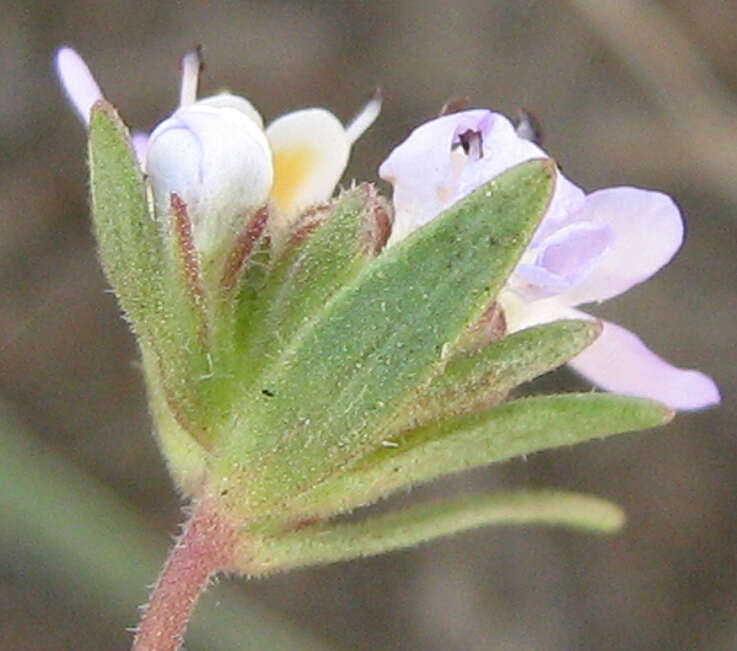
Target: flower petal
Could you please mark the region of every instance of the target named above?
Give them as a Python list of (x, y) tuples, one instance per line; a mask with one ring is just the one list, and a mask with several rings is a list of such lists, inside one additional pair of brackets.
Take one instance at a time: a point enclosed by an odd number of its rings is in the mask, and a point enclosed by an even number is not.
[(239, 220), (245, 219), (249, 213), (265, 204), (272, 186), (273, 170), (270, 149), (264, 133), (247, 114), (235, 108), (195, 103), (180, 108), (171, 117), (159, 124), (151, 134), (148, 145), (146, 168), (152, 187), (158, 216), (165, 218), (169, 213), (171, 193), (175, 193), (186, 205), (195, 230), (195, 240), (201, 250), (212, 249), (237, 233)]
[(259, 128), (263, 130), (263, 120), (261, 115), (249, 101), (242, 97), (231, 94), (226, 92), (201, 99), (197, 101), (197, 105), (212, 106), (218, 108), (232, 108), (238, 110), (243, 113), (256, 123)]
[[(522, 162), (535, 158), (547, 158), (545, 152), (532, 142), (518, 136), (512, 123), (503, 115), (496, 113), (492, 113), (479, 127), (482, 146), (481, 156), (464, 167), (459, 179), (456, 200), (468, 194), (504, 171)], [(457, 131), (461, 134), (462, 125)]]
[(528, 301), (519, 295), (518, 291), (505, 287), (500, 293), (497, 300), (503, 308), (507, 330), (507, 335), (530, 327), (563, 319), (592, 318), (562, 304), (557, 295), (551, 297), (533, 301)]
[(86, 64), (76, 51), (68, 47), (61, 47), (56, 54), (56, 68), (59, 79), (68, 98), (84, 123), (89, 126), (91, 108), (95, 102), (103, 98), (102, 92), (99, 87)]
[[(676, 410), (693, 410), (720, 403), (720, 394), (713, 380), (699, 371), (676, 368), (648, 349), (636, 335), (617, 325), (604, 321), (604, 327), (601, 335), (593, 344), (569, 362), (571, 367), (595, 384), (605, 390), (623, 394), (649, 398), (663, 403)], [(586, 314), (575, 311), (581, 317), (587, 318)]]
[(347, 138), (351, 145), (358, 140), (373, 123), (377, 118), (381, 110), (382, 102), (382, 95), (380, 89), (376, 89), (369, 100), (354, 118), (347, 125), (345, 129)]
[(323, 109), (311, 108), (290, 113), (277, 119), (267, 127), (266, 134), (272, 149), (274, 164), (274, 183), (271, 194), (271, 198), (282, 218), (288, 220), (299, 211), (311, 205), (329, 199), (345, 169), (349, 157), (350, 145), (345, 128), (333, 114)]
[(587, 221), (576, 221), (562, 228), (543, 240), (537, 251), (534, 263), (519, 263), (510, 282), (512, 287), (526, 300), (534, 300), (566, 292), (581, 282), (600, 260), (610, 246), (613, 238), (610, 228), (605, 224), (597, 224)]
[(141, 167), (145, 173), (146, 154), (147, 156), (149, 136), (147, 133), (138, 131), (134, 131), (131, 135), (131, 144)]
[[(379, 175), (394, 185), (393, 200), (396, 213), (391, 242), (394, 243), (426, 223), (460, 199), (507, 169), (528, 160), (548, 156), (537, 145), (519, 136), (511, 123), (505, 116), (486, 110), (471, 110), (444, 116), (420, 126), (401, 144), (395, 148), (379, 169)], [(560, 228), (583, 203), (584, 193), (559, 173), (556, 183), (556, 188), (545, 218), (532, 241), (533, 245), (541, 238)], [(458, 146), (469, 132), (480, 140), (480, 152), (474, 152), (469, 148), (466, 153)]]
[(611, 228), (614, 237), (612, 245), (589, 275), (575, 288), (561, 296), (561, 300), (572, 306), (595, 301), (602, 301), (622, 293), (651, 276), (669, 261), (681, 245), (683, 238), (683, 224), (679, 210), (670, 197), (662, 193), (629, 187), (602, 189), (587, 196), (583, 207), (577, 218), (607, 225)]
[(462, 151), (454, 155), (453, 149), (460, 134), (469, 131), (483, 133), (494, 116), (489, 110), (473, 110), (448, 115), (428, 122), (415, 129), (406, 140), (395, 148), (379, 168), (379, 176), (393, 185), (393, 201), (395, 212), (392, 240), (395, 241), (415, 230), (429, 221), (460, 198), (457, 191), (457, 180), (465, 158)]

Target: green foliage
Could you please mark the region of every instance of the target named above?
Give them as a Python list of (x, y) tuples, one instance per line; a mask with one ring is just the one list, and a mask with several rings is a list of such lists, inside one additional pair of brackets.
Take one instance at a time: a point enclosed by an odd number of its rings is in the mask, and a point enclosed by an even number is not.
[(244, 497), (249, 511), (282, 511), (289, 498), (326, 478), (377, 445), (408, 396), (431, 380), (445, 365), (444, 351), (476, 320), (493, 300), (517, 262), (544, 213), (552, 193), (556, 170), (550, 162), (537, 160), (514, 168), (482, 187), (398, 245), (387, 250), (327, 301), (317, 317), (303, 322), (246, 391), (230, 434), (217, 454), (229, 483), (237, 479), (232, 467), (241, 466), (248, 488), (236, 491)]
[(501, 174), (394, 247), (381, 251), (389, 231), (389, 207), (370, 185), (359, 186), (301, 216), (289, 236), (275, 244), (269, 236), (267, 207), (245, 219), (245, 230), (204, 265), (196, 248), (186, 205), (172, 196), (170, 215), (152, 215), (146, 183), (129, 143), (129, 134), (110, 105), (99, 101), (93, 110), (90, 128), (90, 164), (93, 217), (103, 266), (140, 341), (149, 394), (162, 450), (178, 486), (190, 496), (218, 495), (221, 511), (244, 522), (243, 572), (262, 572), (308, 563), (326, 562), (403, 547), (468, 528), (493, 523), (546, 523), (608, 532), (621, 524), (621, 512), (600, 500), (566, 493), (525, 493), (467, 498), (419, 506), (353, 524), (332, 524), (330, 517), (439, 476), (541, 450), (664, 423), (673, 414), (666, 408), (648, 401), (605, 394), (547, 396), (504, 402), (511, 390), (573, 357), (599, 336), (599, 323), (564, 320), (498, 338), (478, 329), (546, 212), (557, 174), (552, 161), (531, 160)]
[(109, 280), (115, 289), (122, 306), (136, 331), (147, 340), (153, 337), (152, 330), (156, 323), (167, 317), (168, 306), (164, 298), (165, 273), (162, 256), (162, 243), (157, 224), (149, 211), (144, 180), (139, 166), (129, 142), (129, 133), (113, 108), (103, 100), (95, 105), (91, 115), (89, 146), (89, 158), (92, 213), (100, 258)]
[(284, 348), (304, 329), (313, 324), (332, 297), (345, 286), (352, 282), (370, 261), (375, 258), (383, 243), (375, 234), (378, 219), (387, 219), (388, 206), (372, 187), (365, 184), (344, 192), (331, 204), (317, 207), (296, 223), (286, 247), (273, 262), (267, 276), (263, 274), (263, 260), (248, 270), (259, 279), (248, 278), (239, 297), (239, 329), (235, 342), (240, 360), (240, 372), (247, 377), (253, 377), (273, 356), (282, 354)]
[(448, 363), (441, 374), (435, 377), (427, 387), (420, 391), (406, 404), (402, 417), (386, 435), (389, 439), (393, 433), (434, 421), (435, 419), (490, 407), (503, 401), (512, 389), (562, 365), (594, 341), (601, 332), (601, 325), (597, 322), (574, 320), (563, 320), (523, 330), (503, 338), (478, 350), (454, 357)]
[(561, 526), (596, 533), (610, 533), (618, 530), (624, 523), (624, 515), (619, 507), (599, 498), (563, 491), (520, 491), (447, 499), (419, 505), (368, 518), (358, 523), (338, 524), (325, 524), (307, 527), (281, 537), (262, 540), (252, 557), (248, 560), (253, 572), (258, 574), (305, 565), (334, 562), (364, 556), (370, 556), (410, 546), (477, 527), (492, 525), (546, 525)]
[(300, 499), (305, 514), (321, 517), (375, 501), (398, 490), (445, 475), (535, 452), (629, 431), (662, 425), (672, 418), (673, 412), (666, 407), (648, 400), (603, 393), (542, 396), (520, 399), (486, 410), (431, 423), (393, 438), (330, 481), (322, 483)]
[(177, 419), (197, 441), (207, 442), (211, 435), (199, 395), (199, 379), (210, 372), (209, 360), (203, 337), (203, 324), (199, 313), (195, 311), (184, 276), (179, 271), (167, 246), (167, 231), (162, 229), (149, 208), (146, 186), (138, 163), (129, 141), (129, 132), (112, 107), (100, 100), (92, 109), (89, 139), (89, 160), (93, 223), (102, 264), (124, 311), (139, 339), (145, 362), (154, 367), (147, 374), (150, 381), (162, 385), (164, 398), (173, 409)]

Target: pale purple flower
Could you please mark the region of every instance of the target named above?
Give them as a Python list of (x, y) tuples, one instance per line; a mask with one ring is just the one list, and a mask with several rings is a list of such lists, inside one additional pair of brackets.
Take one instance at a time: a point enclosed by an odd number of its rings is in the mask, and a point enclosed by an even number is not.
[[(215, 250), (223, 242), (236, 237), (236, 222), (252, 211), (268, 203), (271, 217), (269, 225), (277, 236), (286, 229), (299, 213), (311, 205), (329, 199), (346, 167), (351, 147), (377, 117), (381, 102), (377, 93), (349, 125), (345, 126), (329, 111), (314, 108), (292, 112), (277, 119), (265, 128), (257, 110), (244, 98), (226, 93), (197, 100), (198, 77), (201, 63), (197, 51), (183, 56), (180, 107), (149, 134), (138, 132), (132, 133), (131, 144), (150, 183), (158, 216), (164, 219), (170, 210), (170, 195), (175, 192), (186, 204), (195, 229), (195, 240), (200, 250)], [(57, 72), (67, 95), (83, 122), (88, 125), (93, 104), (104, 96), (84, 60), (73, 50), (66, 47), (58, 51), (56, 57)]]
[[(510, 333), (537, 324), (568, 318), (593, 318), (574, 308), (578, 305), (606, 300), (649, 278), (671, 259), (683, 241), (683, 225), (679, 209), (666, 194), (629, 187), (610, 188), (586, 194), (559, 172), (552, 201), (530, 244), (499, 297)], [(441, 117), (418, 127), (382, 164), (378, 173), (394, 187), (395, 223), (391, 244), (398, 241), (504, 170), (532, 158), (548, 157), (546, 153), (533, 143), (520, 137), (505, 116), (486, 110), (472, 110)], [(607, 321), (598, 340), (568, 363), (595, 384), (609, 391), (655, 399), (679, 410), (696, 409), (720, 402), (719, 392), (714, 382), (700, 371), (675, 368), (648, 349), (633, 333)]]

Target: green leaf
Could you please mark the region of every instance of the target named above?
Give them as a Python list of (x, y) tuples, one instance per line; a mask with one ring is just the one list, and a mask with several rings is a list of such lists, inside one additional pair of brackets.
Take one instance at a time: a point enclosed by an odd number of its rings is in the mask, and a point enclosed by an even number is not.
[(429, 386), (418, 393), (403, 409), (403, 420), (394, 424), (395, 432), (443, 418), (489, 407), (501, 402), (513, 388), (560, 366), (580, 352), (594, 341), (601, 333), (601, 323), (579, 320), (562, 320), (523, 330), (503, 338), (477, 351), (452, 359), (441, 374), (434, 378)]
[(136, 330), (143, 330), (142, 334), (147, 335), (145, 324), (162, 316), (166, 311), (162, 287), (164, 274), (161, 236), (156, 222), (149, 210), (143, 176), (131, 145), (129, 132), (111, 105), (103, 100), (94, 105), (91, 115), (89, 138), (89, 158), (92, 213), (100, 257), (109, 280), (118, 295), (121, 304)]
[(364, 184), (342, 193), (332, 204), (318, 207), (297, 222), (282, 254), (274, 263), (267, 283), (256, 294), (247, 286), (241, 293), (239, 311), (240, 325), (236, 343), (240, 350), (241, 365), (245, 374), (252, 375), (294, 337), (297, 331), (313, 321), (333, 295), (345, 285), (351, 282), (378, 253), (383, 242), (377, 234), (382, 220), (388, 221), (389, 207), (372, 186)]
[(620, 529), (624, 523), (624, 514), (618, 506), (597, 497), (564, 491), (526, 491), (522, 492), (508, 492), (443, 500), (406, 508), (383, 515), (375, 516), (359, 523), (341, 524), (329, 523), (305, 528), (278, 538), (266, 539), (256, 549), (254, 556), (243, 560), (246, 570), (256, 575), (303, 565), (328, 563), (377, 554), (407, 547), (474, 528), (491, 525), (539, 525), (560, 526), (592, 533), (612, 533)]
[(373, 502), (400, 489), (445, 475), (527, 454), (624, 432), (659, 426), (673, 418), (673, 412), (665, 406), (648, 400), (604, 393), (587, 393), (544, 396), (520, 399), (480, 412), (424, 426), (384, 442), (383, 446), (359, 460), (353, 467), (301, 497), (300, 506), (303, 517), (321, 517)]
[(180, 302), (179, 314), (186, 313), (193, 321), (192, 325), (198, 332), (202, 342), (208, 341), (211, 334), (210, 330), (208, 298), (199, 254), (194, 239), (194, 228), (185, 203), (178, 195), (172, 194), (170, 200), (170, 212), (168, 216), (168, 235), (170, 272), (169, 276), (172, 287)]
[(274, 329), (276, 341), (291, 341), (299, 329), (319, 315), (325, 304), (333, 295), (357, 275), (380, 252), (383, 242), (376, 242), (377, 218), (387, 219), (389, 208), (373, 187), (365, 184), (342, 194), (324, 224), (306, 238), (304, 244), (295, 252), (271, 306), (268, 325)]
[[(388, 206), (371, 185), (365, 184), (344, 192), (331, 203), (317, 206), (301, 217), (280, 250), (276, 250), (267, 230), (254, 244), (238, 274), (229, 274), (234, 282), (224, 282), (225, 289), (215, 307), (217, 311), (214, 362), (216, 373), (208, 382), (211, 420), (219, 430), (229, 430), (232, 420), (254, 411), (252, 381), (300, 327), (306, 327), (340, 288), (353, 280), (380, 250), (380, 224), (384, 219), (388, 230)], [(258, 388), (254, 392), (260, 397), (265, 397)]]
[(165, 249), (158, 224), (149, 209), (145, 184), (140, 167), (131, 146), (129, 133), (112, 106), (102, 99), (92, 108), (89, 138), (89, 158), (93, 222), (101, 260), (106, 273), (133, 328), (140, 338), (140, 344), (149, 367), (157, 372), (147, 374), (150, 383), (162, 383), (166, 402), (181, 425), (201, 442), (208, 442), (210, 434), (197, 400), (200, 380), (210, 372), (209, 359), (202, 334), (202, 322), (192, 310), (186, 291), (167, 265), (171, 257)]
[(304, 324), (269, 363), (253, 388), (247, 390), (227, 449), (222, 454), (221, 476), (233, 478), (232, 465), (237, 461), (243, 469), (243, 481), (249, 482), (246, 498), (253, 506), (279, 503), (279, 497), (292, 495), (329, 476), (352, 458), (377, 445), (381, 432), (410, 393), (442, 369), (446, 347), (457, 339), (469, 323), (474, 323), (500, 290), (527, 245), (547, 207), (554, 186), (555, 168), (551, 161), (535, 160), (511, 169), (478, 190), (396, 246), (385, 251), (350, 284), (338, 291), (313, 320)]

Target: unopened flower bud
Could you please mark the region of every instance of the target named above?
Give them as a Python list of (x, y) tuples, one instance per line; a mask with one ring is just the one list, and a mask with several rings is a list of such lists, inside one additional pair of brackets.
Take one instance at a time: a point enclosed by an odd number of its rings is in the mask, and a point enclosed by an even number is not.
[(230, 95), (204, 100), (182, 107), (156, 127), (149, 140), (146, 167), (154, 197), (157, 215), (164, 220), (170, 212), (171, 195), (176, 194), (185, 203), (194, 227), (194, 236), (198, 249), (205, 254), (218, 246), (224, 238), (232, 239), (243, 219), (266, 203), (273, 183), (272, 155), (266, 138), (257, 120), (261, 118), (247, 101)]

